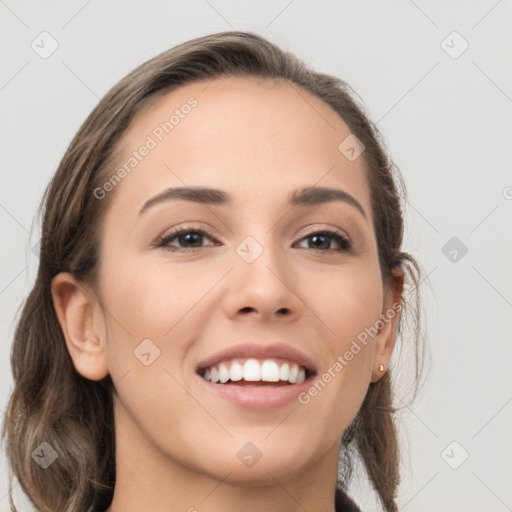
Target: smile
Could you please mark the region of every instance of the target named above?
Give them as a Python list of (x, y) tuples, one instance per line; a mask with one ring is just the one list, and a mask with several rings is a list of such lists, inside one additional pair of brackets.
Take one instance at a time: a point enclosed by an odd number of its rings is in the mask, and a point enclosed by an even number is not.
[(231, 383), (240, 383), (241, 386), (247, 383), (269, 383), (292, 384), (300, 383), (304, 381), (309, 377), (311, 372), (301, 365), (294, 362), (276, 358), (261, 359), (251, 358), (246, 359), (238, 359), (226, 360), (206, 368), (199, 374), (207, 381), (220, 384)]
[(309, 387), (317, 372), (317, 366), (313, 359), (293, 346), (284, 343), (264, 344), (248, 343), (240, 345), (232, 345), (204, 359), (195, 368), (201, 387), (216, 400), (221, 400), (242, 409), (265, 411), (280, 408), (298, 401), (297, 397)]

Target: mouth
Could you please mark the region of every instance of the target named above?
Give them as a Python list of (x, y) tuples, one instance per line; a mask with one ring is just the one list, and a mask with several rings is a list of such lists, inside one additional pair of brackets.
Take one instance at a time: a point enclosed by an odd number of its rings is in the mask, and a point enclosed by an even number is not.
[(253, 387), (271, 387), (290, 386), (301, 383), (314, 377), (316, 372), (302, 364), (282, 358), (232, 358), (204, 367), (200, 367), (195, 371), (206, 381), (214, 384)]
[(232, 346), (204, 360), (196, 366), (196, 372), (203, 389), (207, 395), (241, 409), (261, 412), (275, 410), (297, 402), (298, 395), (305, 392), (318, 372), (312, 359), (294, 347), (283, 343), (268, 345), (250, 343)]

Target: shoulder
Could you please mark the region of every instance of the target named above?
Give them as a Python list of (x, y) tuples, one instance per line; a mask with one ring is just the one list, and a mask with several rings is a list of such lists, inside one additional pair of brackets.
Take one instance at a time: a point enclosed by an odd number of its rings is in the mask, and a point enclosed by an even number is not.
[(335, 498), (335, 508), (336, 512), (362, 512), (358, 505), (341, 489), (336, 489)]

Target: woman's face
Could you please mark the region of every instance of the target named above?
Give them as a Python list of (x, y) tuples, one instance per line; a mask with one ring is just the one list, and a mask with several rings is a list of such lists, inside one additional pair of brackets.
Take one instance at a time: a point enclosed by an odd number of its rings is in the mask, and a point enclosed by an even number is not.
[[(156, 459), (163, 463), (244, 482), (287, 477), (325, 459), (336, 465), (341, 437), (360, 407), (380, 361), (386, 363), (392, 349), (383, 345), (391, 335), (386, 326), (376, 337), (362, 335), (390, 308), (393, 300), (382, 286), (370, 199), (363, 159), (338, 146), (351, 134), (346, 124), (326, 104), (295, 86), (268, 83), (246, 78), (222, 78), (186, 86), (166, 95), (141, 113), (122, 140), (121, 157), (112, 173), (117, 176), (96, 195), (110, 201), (101, 231), (100, 291), (106, 321), (106, 364), (115, 386), (116, 429), (121, 443), (131, 443), (131, 453)], [(209, 368), (205, 375), (255, 378), (263, 366), (265, 380), (293, 378), (293, 365), (298, 361), (309, 379), (301, 383), (244, 381), (209, 382), (197, 372)], [(308, 199), (300, 190), (312, 187), (334, 189), (340, 194), (310, 196), (310, 200), (291, 202), (293, 197)], [(308, 391), (320, 380), (316, 393)], [(340, 239), (324, 230), (339, 232)], [(172, 235), (183, 228), (188, 234)]]

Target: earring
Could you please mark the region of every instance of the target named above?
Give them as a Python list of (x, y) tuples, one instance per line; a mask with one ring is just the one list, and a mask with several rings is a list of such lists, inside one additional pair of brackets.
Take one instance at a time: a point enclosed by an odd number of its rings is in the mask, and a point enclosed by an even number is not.
[(384, 370), (384, 365), (381, 363), (379, 367), (379, 369), (382, 373)]

